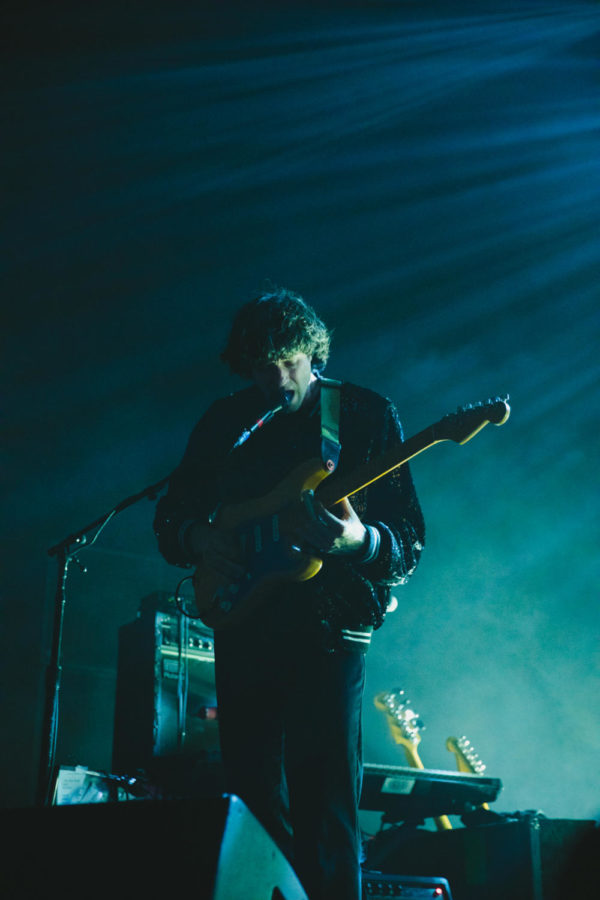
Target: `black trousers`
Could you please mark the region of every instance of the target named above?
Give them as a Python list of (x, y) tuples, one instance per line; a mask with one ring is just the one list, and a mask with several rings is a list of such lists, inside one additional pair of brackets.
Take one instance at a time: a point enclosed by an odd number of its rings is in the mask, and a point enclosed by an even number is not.
[(289, 858), (311, 900), (359, 900), (361, 893), (360, 881), (358, 807), (362, 779), (361, 716), (365, 669), (364, 655), (345, 651), (326, 652), (318, 636), (301, 628), (276, 631), (253, 625), (215, 633), (215, 666), (221, 747), (229, 792), (239, 795)]

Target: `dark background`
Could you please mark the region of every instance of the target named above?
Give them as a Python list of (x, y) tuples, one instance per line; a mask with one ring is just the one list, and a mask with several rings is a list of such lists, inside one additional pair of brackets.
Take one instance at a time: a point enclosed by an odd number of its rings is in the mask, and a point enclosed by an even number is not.
[[(365, 715), (365, 758), (370, 762), (405, 763), (372, 699), (377, 691), (402, 686), (426, 724), (419, 752), (429, 768), (454, 769), (445, 737), (466, 734), (504, 790), (494, 807), (500, 811), (540, 809), (550, 816), (584, 818), (598, 813), (599, 690), (598, 663), (598, 246), (600, 9), (592, 2), (388, 3), (194, 4), (5, 5), (3, 31), (9, 47), (2, 82), (4, 379), (2, 638), (2, 804), (10, 807), (34, 802), (56, 569), (46, 550), (171, 471), (198, 416), (214, 396), (239, 387), (217, 360), (233, 311), (269, 278), (302, 293), (336, 332), (329, 375), (359, 382), (395, 399), (409, 435), (463, 404), (510, 393), (513, 415), (503, 428), (488, 427), (465, 447), (441, 443), (411, 464), (428, 525), (428, 543), (419, 569), (370, 650)], [(57, 763), (110, 769), (118, 628), (134, 618), (142, 596), (175, 587), (180, 573), (158, 557), (152, 532), (153, 505), (145, 500), (116, 517), (83, 557), (89, 573), (69, 569), (63, 654), (64, 672)]]

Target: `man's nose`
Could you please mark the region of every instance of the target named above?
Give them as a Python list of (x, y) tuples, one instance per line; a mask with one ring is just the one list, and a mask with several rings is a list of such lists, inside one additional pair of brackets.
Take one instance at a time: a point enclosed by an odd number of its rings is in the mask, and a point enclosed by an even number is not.
[(271, 375), (273, 383), (276, 387), (281, 387), (287, 383), (287, 373), (285, 367), (281, 365), (274, 363), (271, 370)]

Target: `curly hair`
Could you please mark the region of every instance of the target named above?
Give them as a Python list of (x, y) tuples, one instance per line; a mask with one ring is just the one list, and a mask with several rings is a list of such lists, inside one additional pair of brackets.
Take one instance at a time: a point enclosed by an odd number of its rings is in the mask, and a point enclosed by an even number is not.
[(248, 379), (252, 377), (252, 371), (273, 361), (290, 357), (299, 352), (305, 353), (312, 361), (312, 368), (319, 372), (324, 369), (329, 356), (330, 332), (311, 307), (298, 295), (284, 288), (276, 288), (256, 296), (240, 308), (234, 319), (226, 346), (221, 354), (221, 359), (228, 364), (232, 372)]

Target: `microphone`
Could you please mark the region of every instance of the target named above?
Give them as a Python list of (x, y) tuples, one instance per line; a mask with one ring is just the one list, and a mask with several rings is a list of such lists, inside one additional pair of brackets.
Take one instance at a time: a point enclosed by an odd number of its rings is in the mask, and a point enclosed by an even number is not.
[(246, 428), (234, 444), (229, 452), (231, 452), (239, 447), (248, 440), (251, 435), (265, 424), (279, 412), (286, 408), (290, 403), (293, 397), (293, 390), (284, 390), (282, 389), (278, 391), (277, 398), (280, 404), (266, 411), (250, 428)]

